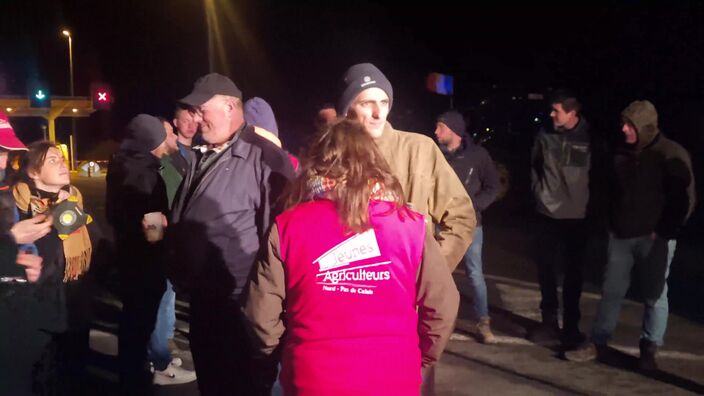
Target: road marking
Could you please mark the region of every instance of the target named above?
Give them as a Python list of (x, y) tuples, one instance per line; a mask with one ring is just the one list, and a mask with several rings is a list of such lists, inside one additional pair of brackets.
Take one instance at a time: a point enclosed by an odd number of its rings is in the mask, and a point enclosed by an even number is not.
[[(501, 299), (506, 303), (504, 308), (519, 316), (535, 320), (539, 320), (541, 316), (536, 301), (540, 301), (539, 285), (534, 282), (530, 282), (493, 275), (484, 274), (485, 278), (494, 281), (501, 295)], [(704, 355), (686, 352), (671, 350), (659, 349), (657, 353), (658, 358), (699, 362), (704, 360)], [(496, 336), (499, 344), (522, 345), (537, 345), (523, 338), (506, 336)], [(639, 348), (635, 347), (613, 344), (609, 344), (610, 347), (622, 352), (636, 357), (640, 355)], [(582, 297), (594, 300), (601, 300), (601, 294), (583, 292)], [(642, 303), (635, 301), (624, 299), (623, 303), (630, 306), (641, 307)], [(526, 309), (526, 304), (536, 308)], [(561, 288), (558, 288), (558, 292), (561, 293)]]
[[(539, 293), (539, 285), (534, 282), (529, 282), (500, 276), (484, 274), (484, 278), (498, 282), (520, 286), (527, 288), (534, 289)], [(591, 299), (600, 300), (602, 295), (596, 293), (584, 292), (584, 290), (580, 296)], [(622, 303), (634, 306), (641, 306), (641, 303), (626, 299), (624, 299)], [(558, 293), (562, 294), (562, 288), (558, 286)]]
[[(660, 358), (678, 360), (699, 361), (704, 361), (704, 355), (696, 354), (685, 352), (666, 350), (659, 349), (657, 353), (657, 359), (662, 359)], [(630, 355), (638, 357), (640, 354), (639, 348), (626, 346), (609, 344), (609, 347)]]

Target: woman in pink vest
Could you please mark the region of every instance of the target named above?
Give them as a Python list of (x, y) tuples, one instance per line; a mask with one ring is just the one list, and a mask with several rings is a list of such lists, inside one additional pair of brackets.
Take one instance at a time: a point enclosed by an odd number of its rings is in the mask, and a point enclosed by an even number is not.
[(430, 367), (437, 362), (453, 328), (459, 304), (459, 295), (433, 235), (427, 235), (423, 216), (407, 207), (399, 182), (392, 176), (388, 165), (361, 124), (350, 120), (342, 120), (323, 131), (316, 137), (303, 158), (301, 173), (292, 186), (286, 204), (288, 209), (275, 219), (266, 247), (249, 287), (249, 295), (245, 310), (262, 353), (269, 355), (280, 350), (282, 367), (280, 379), (286, 395), (419, 395), (422, 367)]

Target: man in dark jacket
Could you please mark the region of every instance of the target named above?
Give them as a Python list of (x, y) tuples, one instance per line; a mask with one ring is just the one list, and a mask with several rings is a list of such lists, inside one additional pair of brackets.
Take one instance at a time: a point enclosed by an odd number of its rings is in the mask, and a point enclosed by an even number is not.
[(658, 129), (656, 109), (650, 101), (633, 101), (622, 113), (622, 129), (625, 139), (625, 146), (616, 152), (614, 159), (611, 205), (609, 212), (610, 233), (608, 262), (605, 270), (602, 288), (602, 297), (591, 333), (591, 342), (565, 356), (571, 361), (585, 361), (595, 359), (599, 348), (605, 345), (616, 327), (621, 304), (630, 284), (630, 274), (634, 265), (638, 265), (641, 289), (644, 299), (644, 312), (640, 343), (640, 368), (647, 371), (656, 370), (655, 354), (658, 346), (662, 345), (668, 317), (667, 276), (676, 245), (675, 239), (679, 230), (693, 210), (695, 202), (694, 182), (689, 154), (682, 146), (662, 135)]
[[(581, 105), (575, 96), (565, 91), (557, 91), (551, 100), (553, 129), (543, 129), (536, 135), (531, 157), (531, 184), (538, 214), (535, 246), (537, 250), (536, 261), (542, 299), (540, 305), (542, 317), (541, 325), (529, 332), (528, 339), (540, 343), (557, 341), (561, 335), (563, 345), (567, 350), (579, 345), (584, 339), (578, 327), (580, 318), (579, 302), (582, 290), (585, 242), (587, 237), (585, 219), (589, 197), (589, 174), (591, 163), (591, 154), (589, 125), (580, 112)], [(564, 271), (563, 290), (563, 326), (561, 334), (558, 319), (557, 274), (560, 269)]]
[(477, 329), (480, 341), (487, 344), (493, 344), (497, 342), (496, 338), (491, 331), (488, 304), (486, 284), (483, 274), (482, 251), (483, 239), (482, 218), (481, 213), (496, 200), (500, 187), (498, 173), (495, 165), (487, 150), (473, 142), (466, 132), (466, 125), (463, 115), (456, 111), (449, 111), (440, 115), (437, 120), (435, 134), (448, 162), (454, 170), (463, 184), (473, 203), (476, 214), (477, 224), (472, 242), (464, 256), (463, 260), (473, 291), (473, 304), (477, 322)]
[(191, 155), (191, 165), (176, 200), (167, 234), (169, 274), (174, 286), (191, 294), (191, 346), (201, 395), (217, 395), (227, 392), (246, 395), (269, 394), (276, 367), (253, 359), (253, 352), (241, 310), (241, 295), (265, 235), (277, 211), (276, 203), (286, 183), (294, 174), (285, 152), (257, 134), (244, 122), (242, 93), (228, 77), (213, 73), (200, 78), (191, 93), (180, 101), (195, 109), (195, 116), (207, 145), (195, 148)]
[(110, 162), (106, 179), (106, 216), (114, 230), (120, 277), (120, 291), (123, 304), (119, 332), (119, 355), (121, 382), (130, 391), (144, 390), (151, 386), (152, 376), (147, 363), (147, 344), (154, 327), (158, 307), (166, 286), (162, 263), (162, 242), (150, 243), (145, 238), (142, 223), (145, 214), (153, 212), (169, 213), (166, 187), (159, 173), (160, 158), (176, 151), (176, 135), (168, 134), (161, 120), (150, 115), (140, 114), (131, 120), (127, 127), (127, 136), (119, 150)]
[[(176, 320), (175, 311), (176, 294), (171, 283), (167, 279), (166, 289), (161, 299), (159, 306), (154, 329), (150, 338), (148, 349), (148, 357), (154, 369), (154, 383), (158, 385), (176, 385), (191, 382), (196, 380), (195, 372), (181, 368), (181, 359), (172, 359), (171, 352), (169, 345), (172, 341), (174, 334)], [(182, 134), (174, 135), (174, 129), (167, 120), (161, 119), (168, 136), (178, 136), (177, 146), (178, 150), (169, 153), (160, 157), (160, 164), (159, 173), (164, 183), (169, 209), (172, 207), (173, 201), (188, 167), (188, 162), (182, 155), (182, 149), (190, 151), (190, 146), (184, 147), (180, 141)], [(189, 113), (182, 109), (178, 116), (183, 120), (183, 113)]]

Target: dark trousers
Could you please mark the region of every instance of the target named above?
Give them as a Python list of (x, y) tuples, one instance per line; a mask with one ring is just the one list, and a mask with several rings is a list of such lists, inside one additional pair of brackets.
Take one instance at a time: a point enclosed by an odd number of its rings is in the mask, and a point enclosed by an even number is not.
[[(28, 323), (17, 320), (13, 322), (5, 321), (0, 322), (0, 394), (18, 396), (57, 395), (58, 377), (56, 363), (56, 346), (50, 333), (34, 328), (24, 326)], [(4, 315), (0, 314), (0, 319), (6, 319)]]
[(79, 329), (74, 329), (55, 335), (59, 386), (59, 394), (75, 396), (87, 395), (87, 389), (85, 388), (86, 368), (89, 352), (89, 327)]
[(587, 236), (585, 220), (581, 219), (553, 219), (542, 215), (538, 215), (535, 232), (536, 261), (542, 300), (540, 306), (544, 320), (551, 320), (556, 319), (559, 306), (557, 291), (557, 279), (560, 272), (564, 274), (562, 286), (563, 290), (563, 328), (568, 331), (577, 331), (580, 318), (579, 302), (582, 290), (585, 248)]
[(166, 280), (156, 262), (146, 263), (140, 262), (132, 264), (145, 264), (143, 265), (123, 265), (120, 269), (120, 287), (123, 306), (120, 318), (120, 323), (118, 335), (118, 356), (121, 384), (126, 392), (137, 394), (146, 394), (151, 389), (152, 377), (147, 360), (147, 345), (154, 327), (160, 301), (166, 287)]
[(64, 284), (66, 294), (67, 320), (68, 327), (66, 331), (54, 335), (56, 345), (59, 383), (59, 394), (63, 395), (80, 396), (88, 393), (85, 386), (86, 370), (90, 350), (89, 345), (90, 326), (93, 316), (93, 303), (96, 292), (96, 286), (93, 274), (89, 272), (78, 279)]
[(194, 295), (191, 300), (190, 343), (200, 392), (203, 396), (227, 394), (238, 395), (269, 395), (277, 372), (276, 362), (253, 359), (254, 351), (250, 337), (247, 332), (245, 319), (241, 311), (239, 302), (234, 298), (210, 298)]

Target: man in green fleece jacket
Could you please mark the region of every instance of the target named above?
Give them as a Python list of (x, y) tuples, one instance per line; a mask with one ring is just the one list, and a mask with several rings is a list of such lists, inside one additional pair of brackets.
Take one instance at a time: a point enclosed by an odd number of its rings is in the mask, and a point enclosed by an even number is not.
[(439, 230), (435, 235), (447, 264), (452, 271), (456, 268), (470, 244), (476, 224), (476, 216), (472, 202), (463, 185), (433, 140), (425, 135), (397, 130), (386, 120), (393, 102), (393, 90), (389, 81), (381, 71), (370, 63), (362, 63), (351, 66), (344, 75), (343, 90), (337, 105), (338, 114), (357, 118), (375, 140), (383, 155), (401, 184), (407, 199), (415, 210), (425, 214), (429, 231), (434, 232), (436, 225)]

